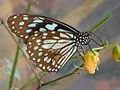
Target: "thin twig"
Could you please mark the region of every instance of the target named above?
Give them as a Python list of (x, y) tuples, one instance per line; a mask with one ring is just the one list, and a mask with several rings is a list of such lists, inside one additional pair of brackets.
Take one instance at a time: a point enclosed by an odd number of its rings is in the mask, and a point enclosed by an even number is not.
[(13, 39), (14, 41), (17, 45), (17, 47), (18, 45), (20, 49), (23, 54), (23, 55), (28, 63), (30, 67), (34, 73), (38, 80), (39, 80), (39, 78), (36, 73), (32, 65), (28, 59), (27, 58), (27, 57), (22, 49), (12, 34), (7, 27), (2, 19), (0, 19), (1, 23), (6, 29)]
[(42, 87), (44, 86), (52, 83), (60, 80), (67, 77), (72, 75), (80, 69), (76, 68), (75, 70), (68, 74), (63, 76), (51, 81), (41, 84), (41, 88)]

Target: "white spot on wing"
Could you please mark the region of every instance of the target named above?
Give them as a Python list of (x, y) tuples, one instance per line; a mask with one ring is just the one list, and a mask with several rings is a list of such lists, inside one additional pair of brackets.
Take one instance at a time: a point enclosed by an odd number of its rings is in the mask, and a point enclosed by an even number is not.
[(33, 43), (29, 42), (27, 43), (30, 45)]
[(53, 61), (52, 65), (54, 66), (55, 65), (55, 61)]
[(71, 40), (58, 40), (58, 42), (69, 42)]
[(51, 60), (51, 59), (50, 57), (47, 61), (48, 64)]
[(42, 40), (38, 39), (37, 38), (36, 43), (40, 43), (41, 41)]
[(49, 35), (47, 33), (43, 33), (44, 36)]
[(33, 54), (35, 53), (31, 53), (31, 56), (35, 55)]
[(26, 33), (30, 33), (32, 30), (33, 29), (28, 29), (27, 28)]
[(44, 55), (47, 56), (49, 54), (47, 53)]
[(44, 28), (40, 28), (39, 31), (42, 32), (46, 31), (46, 29)]
[(42, 67), (42, 64), (39, 64), (39, 67)]
[(38, 34), (35, 34), (35, 36), (38, 36)]
[(12, 29), (15, 29), (15, 26), (12, 26)]
[(37, 62), (40, 62), (40, 59), (38, 59)]
[(50, 32), (53, 34), (55, 34), (55, 31)]
[(56, 73), (58, 70), (59, 69), (55, 69)]
[(39, 49), (39, 51), (42, 51), (42, 49)]
[(29, 49), (28, 53), (30, 54), (31, 52)]
[(24, 19), (22, 20), (28, 20), (28, 17), (26, 16), (22, 18)]
[(40, 52), (39, 51), (38, 56), (41, 56), (42, 54), (42, 52)]
[(46, 57), (45, 56), (44, 61), (47, 61), (48, 57)]
[(43, 47), (41, 48), (47, 49), (51, 48), (54, 44), (46, 44), (41, 46)]
[(13, 22), (12, 20), (12, 24), (15, 24), (14, 20)]
[(45, 66), (41, 67), (44, 69), (47, 67)]
[(43, 21), (44, 20), (36, 19), (32, 22), (38, 23), (42, 23)]
[(51, 71), (51, 68), (49, 68), (49, 71)]
[(49, 39), (50, 40), (44, 40), (44, 43), (53, 43), (57, 42), (57, 40), (53, 40)]
[(23, 37), (23, 35), (20, 35), (20, 37)]
[(44, 37), (46, 36), (42, 37), (44, 39), (47, 37)]
[(25, 36), (25, 40), (26, 39), (30, 36), (26, 35), (28, 36)]
[(53, 36), (54, 39), (59, 39), (59, 37)]
[(56, 31), (67, 32), (69, 31), (63, 29), (59, 29)]
[(14, 16), (13, 19), (16, 19), (17, 17), (18, 16)]
[(36, 46), (32, 49), (37, 50), (38, 48), (38, 46)]
[(60, 33), (60, 35), (61, 37), (70, 38), (70, 37), (63, 33)]
[(71, 38), (73, 38), (73, 34), (67, 33)]
[(33, 61), (35, 61), (35, 58), (32, 58)]
[(53, 72), (55, 69), (52, 69)]
[(57, 67), (60, 68), (60, 66)]
[(51, 66), (47, 66), (47, 69), (51, 68), (49, 67)]
[(19, 29), (22, 29), (24, 27), (19, 27)]
[(33, 41), (35, 38), (36, 37), (32, 37)]
[(36, 27), (36, 23), (32, 23), (27, 26), (29, 27)]
[(21, 26), (25, 24), (24, 23), (23, 21), (18, 24), (21, 25)]
[(54, 23), (51, 25), (52, 24), (47, 24), (45, 27), (49, 30), (54, 30), (56, 26), (57, 28), (58, 25)]
[(61, 48), (73, 42), (72, 40), (70, 41), (69, 39), (69, 42), (63, 43), (57, 43), (51, 48), (54, 49)]

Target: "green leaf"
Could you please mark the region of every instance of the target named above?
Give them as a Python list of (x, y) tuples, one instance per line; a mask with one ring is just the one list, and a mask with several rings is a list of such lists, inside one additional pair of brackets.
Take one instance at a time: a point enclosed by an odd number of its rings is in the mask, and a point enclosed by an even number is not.
[(30, 7), (31, 9), (32, 4), (37, 3), (33, 0), (31, 0), (31, 1), (28, 5), (26, 12), (27, 15), (30, 11)]
[(87, 31), (92, 32), (93, 32), (98, 28), (104, 24), (104, 23), (112, 17), (113, 13), (110, 14), (104, 18), (93, 27), (89, 30)]

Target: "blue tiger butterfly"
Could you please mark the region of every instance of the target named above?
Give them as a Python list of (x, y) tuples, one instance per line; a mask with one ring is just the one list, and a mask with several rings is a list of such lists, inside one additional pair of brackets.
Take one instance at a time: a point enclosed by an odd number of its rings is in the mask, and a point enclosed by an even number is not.
[(88, 44), (90, 40), (91, 33), (89, 32), (81, 32), (70, 26), (60, 21), (50, 18), (43, 16), (38, 15), (22, 14), (17, 14), (9, 17), (7, 22), (12, 32), (16, 34), (16, 36), (22, 39), (23, 39), (23, 41), (27, 46), (27, 52), (30, 58), (36, 66), (41, 68), (43, 71), (48, 72), (58, 72), (65, 64), (76, 51), (79, 48), (83, 48), (83, 46)]

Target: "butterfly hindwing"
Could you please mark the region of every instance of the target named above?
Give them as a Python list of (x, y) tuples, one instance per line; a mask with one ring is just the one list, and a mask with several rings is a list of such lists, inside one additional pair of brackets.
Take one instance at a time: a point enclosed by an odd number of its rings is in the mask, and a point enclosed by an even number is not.
[(68, 61), (71, 56), (73, 55), (77, 48), (75, 45), (74, 40), (71, 40), (72, 37), (73, 39), (73, 35), (68, 33), (55, 31), (46, 31), (44, 32), (39, 32), (35, 34), (32, 35), (28, 41), (27, 46), (27, 51), (30, 57), (30, 60), (32, 60), (36, 66), (41, 68), (43, 71), (52, 72), (56, 72), (60, 70), (60, 68), (62, 68), (64, 64)]

